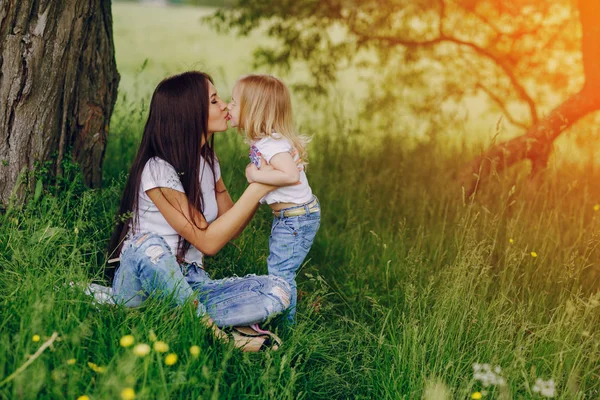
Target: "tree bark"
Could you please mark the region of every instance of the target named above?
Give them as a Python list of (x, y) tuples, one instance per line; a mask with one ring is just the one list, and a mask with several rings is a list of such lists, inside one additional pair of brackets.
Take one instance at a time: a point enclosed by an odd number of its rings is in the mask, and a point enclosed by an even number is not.
[[(60, 175), (60, 164), (69, 149), (74, 159), (81, 167), (86, 184), (94, 188), (101, 185), (101, 174), (110, 118), (115, 103), (119, 78), (115, 61), (110, 0), (61, 0), (0, 0), (0, 203), (7, 204), (11, 194), (22, 195), (22, 183), (29, 184), (27, 171), (31, 171), (37, 162), (54, 160), (53, 169)], [(25, 182), (17, 182), (19, 176), (24, 178)]]
[(532, 173), (535, 174), (545, 168), (554, 140), (563, 132), (578, 120), (592, 112), (600, 110), (600, 1), (578, 0), (579, 16), (582, 29), (582, 55), (585, 78), (585, 84), (581, 91), (569, 98), (553, 110), (547, 116), (531, 126), (525, 134), (498, 145), (476, 158), (464, 171), (461, 177), (461, 181), (468, 195), (472, 195), (476, 190), (489, 176), (492, 171), (499, 172), (522, 160), (529, 159), (532, 163)]

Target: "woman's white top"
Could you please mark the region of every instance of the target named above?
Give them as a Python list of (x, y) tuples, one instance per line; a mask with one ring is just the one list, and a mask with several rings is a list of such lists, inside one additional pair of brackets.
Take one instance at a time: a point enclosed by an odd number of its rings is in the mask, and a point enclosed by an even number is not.
[[(137, 225), (134, 230), (130, 229), (128, 237), (143, 232), (150, 232), (158, 234), (165, 239), (173, 254), (177, 255), (178, 242), (180, 237), (176, 230), (172, 228), (145, 192), (151, 189), (161, 187), (171, 189), (185, 193), (178, 174), (169, 163), (155, 156), (147, 162), (142, 173), (139, 197), (138, 207), (135, 211), (137, 215)], [(204, 207), (203, 214), (208, 223), (214, 222), (218, 215), (218, 207), (216, 197), (215, 182), (221, 178), (220, 166), (215, 156), (215, 176), (204, 159), (201, 159), (200, 168), (200, 181)], [(202, 266), (203, 260), (203, 253), (191, 245), (183, 258), (190, 263), (195, 262)]]
[[(261, 203), (273, 204), (274, 203), (295, 203), (300, 204), (308, 202), (312, 200), (313, 196), (312, 190), (308, 183), (307, 177), (303, 169), (300, 173), (299, 184), (281, 187), (269, 193), (261, 199)], [(277, 154), (285, 152), (292, 152), (294, 148), (291, 142), (286, 138), (274, 132), (272, 135), (261, 139), (253, 143), (267, 163), (270, 163), (271, 158)], [(296, 155), (295, 160), (300, 156)]]

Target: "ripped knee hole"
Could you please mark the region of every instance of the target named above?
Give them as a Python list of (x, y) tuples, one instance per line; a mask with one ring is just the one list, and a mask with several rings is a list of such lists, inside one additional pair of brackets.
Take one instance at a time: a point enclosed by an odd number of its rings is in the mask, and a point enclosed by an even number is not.
[(283, 305), (285, 309), (289, 307), (291, 303), (291, 301), (289, 291), (284, 290), (282, 287), (278, 286), (274, 286), (272, 290), (273, 295), (279, 299)]
[(149, 257), (151, 262), (154, 264), (158, 263), (157, 262), (160, 258), (165, 252), (162, 246), (157, 245), (153, 245), (148, 247), (145, 251), (145, 255)]

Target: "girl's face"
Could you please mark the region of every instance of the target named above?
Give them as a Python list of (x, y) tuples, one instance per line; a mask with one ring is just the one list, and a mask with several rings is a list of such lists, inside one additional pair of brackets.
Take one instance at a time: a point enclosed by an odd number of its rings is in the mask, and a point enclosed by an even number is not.
[(222, 100), (218, 95), (214, 85), (209, 81), (209, 102), (208, 125), (208, 134), (211, 135), (216, 132), (226, 131), (228, 127), (226, 122), (229, 118), (229, 114), (227, 110), (227, 103)]
[(227, 106), (229, 113), (229, 119), (231, 127), (238, 127), (239, 125), (240, 110), (239, 101), (239, 95), (240, 90), (239, 85), (236, 84), (233, 89), (231, 102)]

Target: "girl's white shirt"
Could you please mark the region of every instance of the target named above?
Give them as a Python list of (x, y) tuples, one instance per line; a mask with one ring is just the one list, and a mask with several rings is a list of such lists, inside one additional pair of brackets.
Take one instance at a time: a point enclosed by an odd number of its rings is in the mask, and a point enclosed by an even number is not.
[[(145, 192), (151, 189), (161, 187), (171, 189), (185, 193), (178, 174), (169, 163), (155, 156), (147, 162), (142, 173), (139, 195), (139, 207), (134, 211), (137, 215), (137, 226), (129, 231), (128, 237), (143, 232), (151, 232), (162, 236), (175, 256), (177, 254), (178, 242), (180, 237), (176, 230), (172, 228)], [(203, 214), (208, 223), (214, 222), (218, 215), (218, 206), (216, 198), (215, 183), (221, 176), (220, 166), (215, 156), (215, 171), (214, 175), (204, 159), (201, 159), (200, 168), (200, 181), (204, 207)], [(191, 245), (183, 258), (190, 263), (195, 262), (202, 266), (203, 262), (203, 253)], [(124, 244), (123, 249), (127, 248)]]
[[(306, 174), (303, 169), (300, 173), (299, 184), (281, 187), (269, 193), (261, 199), (261, 203), (273, 204), (274, 203), (294, 203), (301, 204), (311, 201), (313, 197), (312, 189), (309, 185)], [(261, 139), (253, 143), (267, 163), (270, 163), (271, 158), (278, 153), (290, 152), (294, 149), (292, 143), (286, 138), (276, 133), (272, 133), (272, 135)]]

